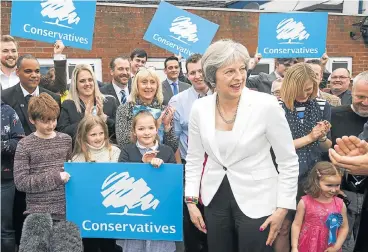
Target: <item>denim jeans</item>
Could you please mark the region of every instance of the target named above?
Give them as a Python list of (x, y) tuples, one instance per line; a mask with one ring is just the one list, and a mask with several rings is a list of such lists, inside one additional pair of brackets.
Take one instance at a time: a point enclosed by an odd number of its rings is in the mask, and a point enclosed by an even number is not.
[(1, 251), (6, 252), (15, 252), (15, 236), (13, 226), (13, 206), (15, 191), (15, 186), (13, 180), (5, 180), (1, 182)]

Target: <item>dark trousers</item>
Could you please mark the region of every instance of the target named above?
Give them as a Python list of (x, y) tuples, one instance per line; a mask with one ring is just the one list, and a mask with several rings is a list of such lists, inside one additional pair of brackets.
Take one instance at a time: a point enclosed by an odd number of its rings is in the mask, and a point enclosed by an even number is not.
[[(192, 222), (190, 218), (189, 212), (187, 207), (185, 203), (184, 206), (183, 212), (184, 216), (184, 239), (185, 251), (188, 252), (206, 252), (208, 251), (207, 244), (207, 239), (206, 234), (198, 230)], [(200, 204), (197, 204), (198, 208), (201, 212), (203, 217), (204, 217), (204, 206)]]
[[(190, 215), (185, 202), (183, 205), (183, 221), (184, 219), (183, 226), (185, 252), (206, 252), (208, 251), (206, 234), (198, 230), (192, 222), (190, 218)], [(204, 219), (204, 207), (202, 204), (198, 204), (197, 206), (201, 213)], [(182, 159), (182, 164), (186, 165), (186, 160)], [(183, 176), (185, 179), (185, 165), (184, 168), (184, 176)], [(185, 186), (185, 182), (184, 180), (184, 184)]]
[(1, 183), (1, 251), (8, 252), (15, 252), (15, 237), (13, 225), (13, 207), (15, 191), (15, 186), (13, 180), (2, 180)]
[(23, 224), (26, 217), (24, 213), (26, 209), (26, 202), (25, 198), (26, 198), (25, 193), (17, 190), (16, 189), (15, 194), (13, 210), (13, 222), (15, 233), (16, 244), (19, 245), (20, 243), (21, 236), (22, 232)]
[(227, 176), (225, 176), (219, 188), (211, 202), (205, 209), (205, 215), (207, 231), (208, 248), (210, 252), (272, 252), (273, 248), (270, 246), (266, 246), (266, 243), (269, 232), (269, 227), (261, 233), (259, 230), (260, 226), (264, 223), (268, 216), (257, 219), (252, 219), (246, 216), (240, 209), (234, 198)]
[(116, 245), (116, 240), (114, 239), (93, 238), (83, 238), (82, 240), (83, 242), (84, 252), (113, 252), (118, 251)]

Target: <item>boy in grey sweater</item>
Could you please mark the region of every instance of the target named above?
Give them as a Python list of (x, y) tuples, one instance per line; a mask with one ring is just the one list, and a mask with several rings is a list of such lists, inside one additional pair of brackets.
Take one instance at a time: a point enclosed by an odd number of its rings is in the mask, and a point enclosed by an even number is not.
[(38, 213), (50, 213), (53, 219), (60, 220), (65, 218), (65, 198), (64, 185), (69, 179), (70, 175), (64, 171), (63, 166), (65, 162), (71, 159), (72, 151), (72, 141), (71, 137), (65, 134), (54, 131), (60, 110), (58, 105), (52, 97), (45, 93), (41, 93), (38, 97), (32, 97), (29, 102), (28, 107), (28, 113), (31, 123), (35, 125), (36, 131), (19, 141), (15, 155), (14, 162), (14, 179), (17, 189), (26, 193), (26, 209), (25, 214)]

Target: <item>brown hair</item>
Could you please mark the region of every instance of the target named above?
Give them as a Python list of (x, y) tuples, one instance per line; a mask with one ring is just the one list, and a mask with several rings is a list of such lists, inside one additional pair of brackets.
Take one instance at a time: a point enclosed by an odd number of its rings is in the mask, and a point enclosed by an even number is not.
[(335, 167), (332, 163), (324, 161), (322, 162), (318, 162), (309, 173), (305, 186), (305, 192), (315, 198), (319, 197), (321, 190), (319, 183), (321, 179), (325, 176), (333, 176), (338, 175), (342, 177), (343, 175), (343, 171), (339, 168)]
[[(135, 143), (137, 141), (137, 137), (135, 135), (135, 129), (138, 119), (144, 116), (150, 116), (154, 120), (157, 131), (158, 131), (159, 126), (158, 124), (158, 120), (154, 119), (153, 115), (148, 111), (142, 111), (138, 113), (134, 116), (132, 123), (131, 134), (131, 139), (132, 143)], [(156, 136), (156, 140), (159, 140), (158, 133)]]
[(306, 63), (299, 63), (290, 67), (287, 71), (283, 80), (283, 84), (280, 91), (281, 99), (285, 104), (288, 109), (292, 111), (294, 110), (294, 103), (298, 93), (302, 92), (307, 81), (312, 81), (313, 85), (313, 92), (310, 97), (312, 99), (316, 98), (318, 93), (318, 82), (317, 77), (314, 72), (312, 68)]
[(15, 38), (9, 35), (3, 35), (1, 38), (1, 42), (13, 42), (15, 45), (18, 50), (18, 44), (16, 40), (14, 39)]
[(107, 124), (105, 123), (101, 117), (97, 116), (87, 115), (79, 122), (77, 131), (76, 135), (75, 144), (73, 152), (73, 156), (81, 154), (83, 154), (87, 163), (94, 160), (91, 160), (91, 155), (89, 149), (87, 145), (87, 136), (90, 130), (96, 126), (99, 125), (101, 126), (104, 132), (105, 140), (105, 147), (107, 147), (109, 151), (110, 155), (110, 160), (111, 158), (111, 154), (112, 146), (109, 139), (108, 130)]
[(45, 93), (41, 93), (39, 96), (31, 98), (28, 105), (28, 116), (33, 120), (41, 120), (45, 121), (50, 120), (54, 120), (58, 118), (60, 111), (59, 105), (58, 104), (49, 94)]

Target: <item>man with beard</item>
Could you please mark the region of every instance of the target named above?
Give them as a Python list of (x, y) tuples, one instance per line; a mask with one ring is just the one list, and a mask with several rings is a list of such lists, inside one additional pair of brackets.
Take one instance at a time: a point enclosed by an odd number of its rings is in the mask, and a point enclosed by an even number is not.
[(294, 58), (279, 58), (277, 59), (276, 60), (276, 66), (275, 71), (270, 74), (263, 73), (259, 73), (257, 76), (253, 76), (248, 78), (246, 83), (246, 87), (257, 90), (260, 92), (271, 94), (271, 92), (272, 82), (279, 78), (283, 78), (285, 73), (286, 72), (288, 68), (297, 63), (297, 60)]
[(103, 94), (110, 95), (114, 96), (116, 100), (118, 106), (127, 102), (127, 98), (128, 98), (131, 91), (131, 71), (130, 62), (128, 58), (119, 56), (120, 57), (113, 58), (110, 62), (110, 74), (112, 77), (112, 84), (105, 84), (99, 89)]
[[(16, 112), (21, 122), (25, 132), (26, 137), (36, 130), (34, 125), (29, 121), (28, 110), (28, 105), (29, 101), (32, 96), (37, 96), (41, 93), (46, 93), (52, 97), (60, 106), (61, 104), (59, 96), (41, 87), (39, 87), (41, 74), (40, 73), (40, 66), (38, 61), (34, 56), (27, 54), (18, 58), (16, 66), (16, 73), (20, 80), (18, 84), (2, 91), (2, 95), (1, 98), (3, 102), (11, 106)], [(13, 214), (16, 242), (19, 246), (24, 218), (23, 213), (26, 207), (25, 198), (25, 194), (22, 192), (16, 191), (14, 205), (14, 214)]]
[[(206, 83), (205, 83), (202, 71), (201, 61), (202, 55), (198, 54), (192, 54), (186, 61), (187, 76), (192, 85), (191, 87), (170, 98), (169, 106), (175, 107), (174, 120), (175, 133), (179, 140), (179, 149), (182, 163), (185, 165), (188, 146), (188, 128), (190, 112), (193, 104), (196, 100), (208, 95), (212, 95), (212, 91)], [(183, 214), (184, 212), (184, 235), (185, 251), (196, 252), (203, 252), (207, 251), (206, 235), (198, 230), (191, 221), (186, 204), (184, 204)], [(203, 205), (198, 204), (198, 206), (203, 216)]]
[(342, 68), (337, 68), (339, 69), (334, 70), (331, 75), (330, 87), (330, 91), (332, 95), (338, 96), (341, 100), (341, 104), (344, 105), (350, 105), (352, 102), (352, 97), (351, 92), (352, 91), (348, 90), (350, 83), (350, 73), (348, 69)]
[(18, 57), (17, 43), (13, 37), (9, 35), (3, 35), (1, 38), (1, 53), (0, 80), (1, 86), (3, 90), (11, 87), (15, 85), (19, 82), (19, 79), (15, 71), (16, 64)]
[[(368, 71), (365, 71), (356, 76), (353, 83), (352, 94), (352, 104), (332, 108), (331, 121), (332, 126), (331, 131), (331, 138), (334, 145), (336, 144), (336, 139), (345, 136), (359, 136), (365, 123), (367, 122), (368, 116)], [(341, 188), (351, 202), (351, 204), (347, 206), (347, 210), (349, 226), (349, 233), (342, 247), (344, 252), (351, 252), (353, 251), (358, 231), (364, 195), (365, 188), (368, 184), (368, 181), (365, 176), (357, 176), (349, 174), (346, 174), (341, 183)], [(344, 71), (337, 71), (338, 75), (343, 75)]]

